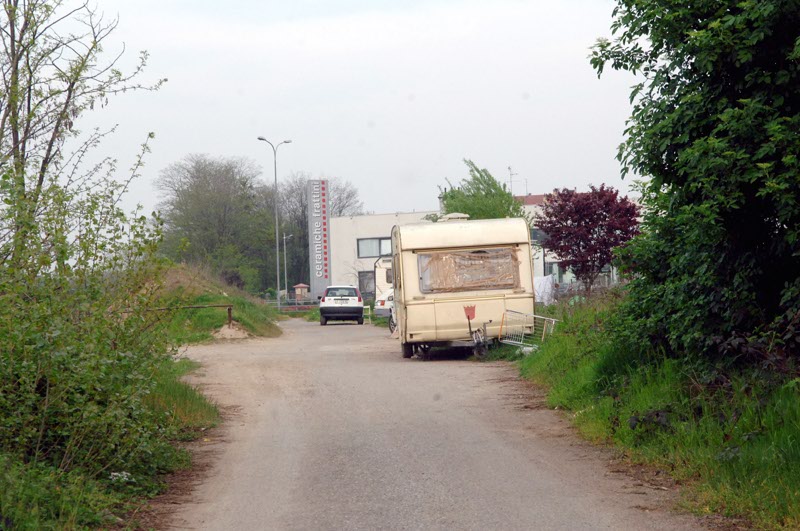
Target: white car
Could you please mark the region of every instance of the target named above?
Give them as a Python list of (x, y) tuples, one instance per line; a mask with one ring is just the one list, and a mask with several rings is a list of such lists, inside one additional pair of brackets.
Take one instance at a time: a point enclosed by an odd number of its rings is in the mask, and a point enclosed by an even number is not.
[(364, 323), (363, 312), (363, 299), (358, 289), (353, 286), (329, 286), (326, 290), (324, 295), (320, 297), (320, 325), (325, 326), (329, 320), (348, 320), (357, 321), (359, 325)]
[(389, 317), (391, 314), (391, 310), (393, 306), (393, 289), (389, 289), (380, 296), (375, 300), (374, 311), (374, 315), (381, 317)]

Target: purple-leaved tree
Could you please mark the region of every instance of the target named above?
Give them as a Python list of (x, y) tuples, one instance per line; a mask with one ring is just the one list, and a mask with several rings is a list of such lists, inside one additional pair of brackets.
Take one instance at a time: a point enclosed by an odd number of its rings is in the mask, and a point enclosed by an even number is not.
[(603, 267), (611, 263), (613, 256), (613, 249), (625, 243), (638, 233), (638, 207), (626, 197), (620, 197), (618, 191), (603, 184), (598, 188), (591, 185), (589, 193), (566, 189), (556, 190), (546, 196), (542, 211), (535, 218), (535, 225), (545, 233), (543, 246), (557, 257), (563, 266), (569, 268), (589, 293)]

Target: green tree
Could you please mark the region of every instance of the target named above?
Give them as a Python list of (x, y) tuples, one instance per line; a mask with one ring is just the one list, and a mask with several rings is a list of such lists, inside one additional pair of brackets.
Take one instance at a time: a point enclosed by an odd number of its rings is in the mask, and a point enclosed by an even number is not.
[(83, 137), (75, 126), (81, 115), (103, 105), (110, 95), (143, 87), (132, 80), (145, 64), (144, 54), (132, 77), (123, 75), (102, 53), (102, 45), (117, 25), (106, 21), (87, 4), (68, 6), (59, 1), (5, 0), (0, 11), (0, 185), (0, 451), (18, 462), (45, 469), (55, 478), (70, 470), (95, 476), (124, 471), (144, 484), (159, 467), (167, 433), (146, 405), (154, 368), (168, 358), (167, 346), (158, 326), (159, 315), (150, 311), (158, 292), (161, 267), (155, 256), (160, 226), (140, 215), (128, 216), (119, 207), (120, 198), (142, 165), (141, 155), (123, 180), (118, 180), (117, 162), (110, 158), (87, 168), (80, 164), (107, 133), (95, 131)]
[(225, 278), (236, 279), (234, 283), (256, 293), (266, 288), (274, 278), (274, 252), (269, 252), (274, 246), (274, 191), (259, 180), (260, 170), (252, 161), (236, 158), (217, 158), (196, 154), (190, 155), (162, 170), (156, 182), (158, 189), (165, 194), (159, 207), (164, 216), (165, 232), (163, 251), (170, 258), (208, 265)]
[(450, 188), (442, 191), (441, 196), (442, 209), (444, 214), (455, 213), (469, 214), (470, 219), (487, 219), (511, 217), (520, 217), (528, 219), (521, 203), (515, 199), (505, 186), (495, 179), (488, 170), (479, 168), (473, 161), (465, 159), (464, 161), (469, 170), (469, 178), (463, 180), (457, 187), (448, 182)]
[(623, 253), (624, 263), (633, 276), (626, 313), (631, 317), (630, 338), (646, 349), (654, 342), (670, 351), (774, 361), (799, 356), (798, 315), (800, 308), (800, 58), (800, 3), (792, 0), (682, 2), (617, 0), (612, 27), (615, 40), (598, 40), (590, 61), (600, 75), (606, 65), (636, 73), (641, 80), (632, 90), (633, 109), (619, 157), (625, 169), (647, 177), (643, 190), (644, 217), (643, 232)]

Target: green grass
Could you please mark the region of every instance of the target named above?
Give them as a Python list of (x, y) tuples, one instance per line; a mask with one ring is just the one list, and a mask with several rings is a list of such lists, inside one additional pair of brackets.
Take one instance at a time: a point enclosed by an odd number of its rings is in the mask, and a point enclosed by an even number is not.
[(320, 311), (318, 307), (315, 308), (311, 310), (310, 310), (304, 314), (304, 318), (306, 321), (313, 322), (319, 322), (320, 318)]
[[(89, 477), (78, 468), (67, 472), (48, 465), (24, 463), (18, 456), (11, 456), (0, 451), (0, 529), (42, 530), (81, 529), (97, 527), (117, 527), (115, 514), (123, 514), (135, 503), (140, 503), (141, 496), (158, 492), (159, 478), (153, 478), (155, 487), (122, 482), (110, 477)], [(202, 429), (214, 426), (219, 420), (219, 413), (216, 407), (191, 386), (179, 380), (182, 376), (197, 368), (198, 364), (186, 359), (176, 361), (165, 359), (154, 376), (156, 383), (154, 391), (149, 395), (145, 405), (163, 418), (164, 434), (173, 441), (194, 439), (202, 433)], [(174, 451), (169, 454), (168, 468), (173, 470), (186, 467), (189, 463), (187, 451)], [(165, 456), (156, 456), (159, 461)]]
[[(276, 311), (267, 305), (259, 303), (254, 299), (245, 295), (227, 296), (220, 294), (207, 293), (184, 299), (174, 298), (169, 300), (166, 306), (181, 306), (227, 304), (233, 304), (233, 319), (251, 334), (258, 336), (274, 337), (280, 335), (280, 330), (275, 323), (276, 317)], [(175, 312), (167, 326), (169, 337), (175, 344), (187, 344), (207, 342), (213, 339), (213, 333), (227, 323), (227, 308), (204, 308), (179, 310)]]
[(389, 318), (387, 317), (378, 317), (373, 315), (372, 318), (372, 325), (384, 328), (388, 328), (389, 326)]
[(181, 440), (191, 439), (201, 430), (215, 426), (219, 420), (219, 411), (208, 399), (192, 386), (182, 381), (180, 377), (200, 367), (198, 363), (188, 359), (166, 362), (156, 376), (156, 389), (148, 398), (148, 405), (154, 410), (162, 413), (171, 427)]
[(498, 344), (492, 346), (488, 351), (486, 355), (483, 359), (483, 361), (498, 361), (502, 360), (511, 361), (517, 361), (523, 359), (525, 356), (519, 347), (505, 344)]
[(65, 473), (48, 466), (24, 464), (19, 459), (0, 453), (0, 529), (41, 530), (79, 529), (109, 524), (111, 511), (123, 504), (124, 496), (108, 488), (101, 482), (90, 479), (78, 472)]
[(800, 529), (800, 378), (778, 385), (767, 385), (762, 377), (753, 372), (740, 371), (732, 374), (702, 363), (664, 357), (652, 352), (644, 359), (629, 356), (615, 346), (605, 324), (613, 312), (613, 304), (589, 303), (563, 315), (564, 323), (539, 351), (520, 361), (522, 375), (548, 387), (548, 405), (571, 410), (574, 422), (584, 436), (595, 441), (609, 442), (624, 450), (633, 460), (663, 467), (687, 485), (686, 505), (699, 513), (719, 513), (747, 518), (760, 528)]

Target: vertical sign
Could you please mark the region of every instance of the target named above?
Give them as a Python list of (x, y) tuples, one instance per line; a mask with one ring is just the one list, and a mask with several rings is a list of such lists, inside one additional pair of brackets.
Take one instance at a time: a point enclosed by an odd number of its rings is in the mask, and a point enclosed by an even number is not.
[(310, 297), (315, 298), (322, 295), (326, 287), (330, 286), (330, 268), (329, 195), (328, 180), (310, 180), (307, 185), (308, 225), (309, 243), (310, 277)]

